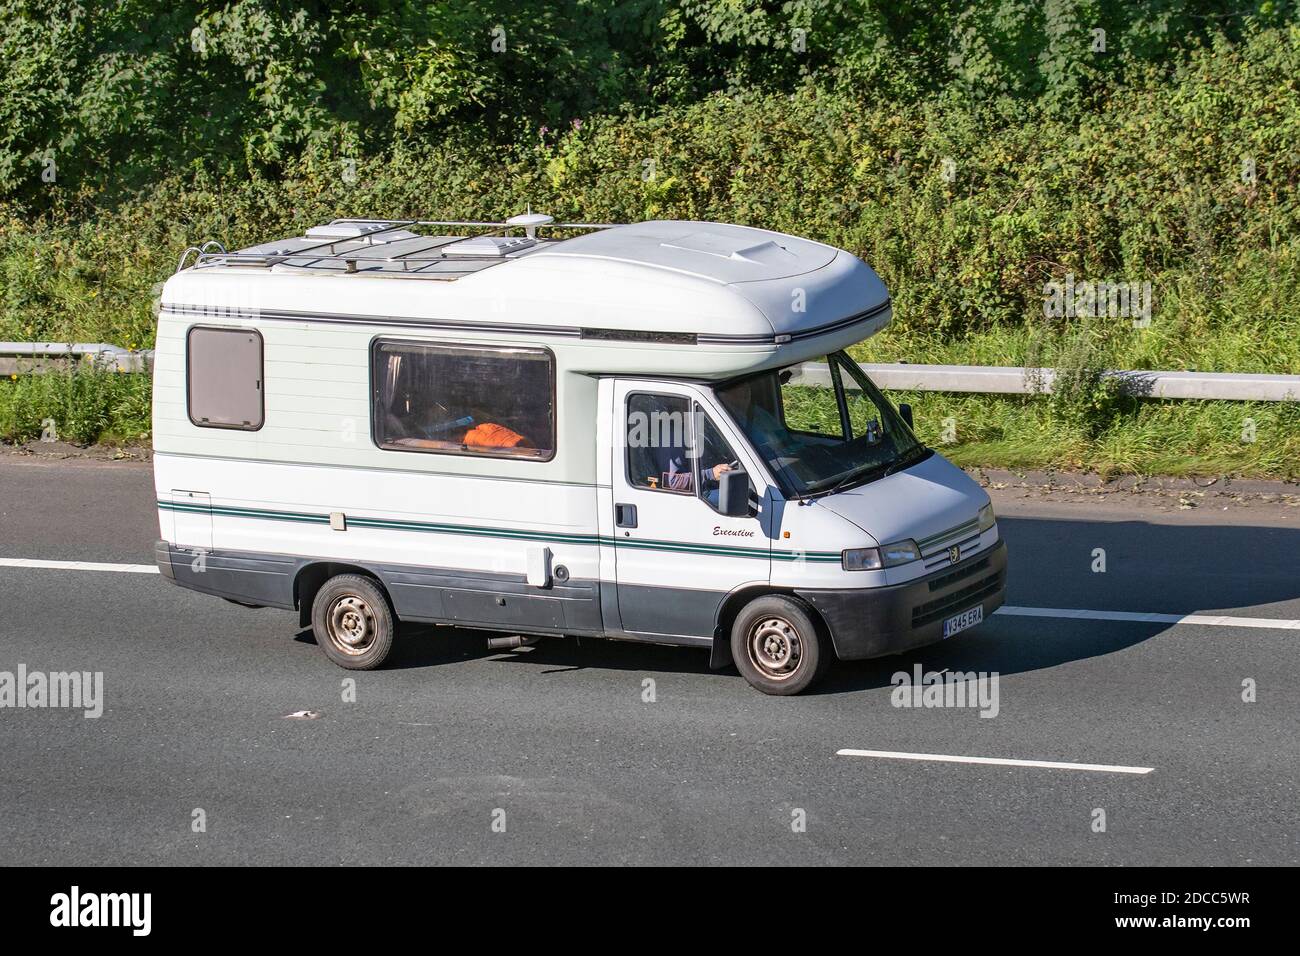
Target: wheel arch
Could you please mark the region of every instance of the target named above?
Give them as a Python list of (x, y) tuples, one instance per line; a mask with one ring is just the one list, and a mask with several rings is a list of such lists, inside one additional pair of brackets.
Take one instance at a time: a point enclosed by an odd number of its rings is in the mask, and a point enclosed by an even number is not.
[(299, 627), (307, 627), (311, 625), (312, 606), (317, 592), (330, 579), (340, 574), (355, 574), (373, 580), (388, 603), (393, 616), (397, 620), (396, 610), (387, 587), (381, 577), (373, 570), (364, 566), (345, 562), (327, 561), (312, 561), (302, 565), (296, 572), (293, 587), (294, 602), (299, 614)]
[(763, 583), (754, 583), (741, 586), (728, 593), (720, 603), (716, 617), (709, 665), (713, 669), (722, 669), (733, 664), (730, 644), (731, 630), (736, 617), (745, 606), (757, 598), (775, 595), (786, 597), (799, 604), (813, 621), (821, 636), (829, 642), (831, 637), (829, 625), (819, 610), (801, 597), (791, 588), (776, 587)]

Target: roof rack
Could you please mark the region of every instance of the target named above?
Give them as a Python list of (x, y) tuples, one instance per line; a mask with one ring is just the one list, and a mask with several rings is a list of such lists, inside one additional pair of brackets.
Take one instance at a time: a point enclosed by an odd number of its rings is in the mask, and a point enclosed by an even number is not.
[[(595, 230), (613, 228), (614, 223), (554, 223), (549, 216), (529, 211), (502, 222), (457, 220), (401, 220), (342, 218), (308, 230), (302, 239), (312, 238), (310, 232), (342, 227), (358, 227), (356, 234), (335, 236), (303, 246), (293, 246), (265, 251), (228, 251), (219, 241), (209, 240), (200, 245), (186, 248), (178, 261), (176, 272), (184, 271), (191, 256), (193, 260), (189, 267), (197, 269), (221, 266), (271, 267), (284, 264), (300, 268), (336, 268), (341, 261), (347, 274), (359, 272), (358, 263), (378, 263), (377, 272), (418, 274), (429, 277), (453, 278), (510, 259), (510, 252), (477, 253), (465, 250), (448, 253), (446, 247), (471, 240), (503, 236), (511, 230), (524, 230), (529, 248), (536, 242), (554, 242), (537, 238), (537, 229), (580, 229)], [(422, 236), (412, 233), (394, 239), (391, 234), (412, 227), (446, 227), (486, 229), (469, 235), (447, 236)], [(388, 255), (358, 254), (367, 248), (396, 242), (409, 242), (418, 238), (433, 240), (427, 244)], [(463, 263), (467, 268), (420, 272), (432, 264)]]

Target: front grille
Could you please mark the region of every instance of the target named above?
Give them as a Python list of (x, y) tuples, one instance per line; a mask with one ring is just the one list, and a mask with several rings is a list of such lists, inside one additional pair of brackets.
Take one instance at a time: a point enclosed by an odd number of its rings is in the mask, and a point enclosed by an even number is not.
[(914, 607), (912, 613), (912, 628), (918, 628), (956, 613), (995, 594), (1001, 587), (1003, 573), (999, 571), (983, 577), (952, 593)]
[[(952, 564), (947, 549), (943, 548), (924, 557), (926, 571), (933, 571)], [(980, 548), (980, 535), (977, 534), (956, 544), (959, 550), (959, 560), (968, 559), (969, 555)]]
[(932, 593), (943, 589), (965, 578), (975, 574), (987, 568), (990, 560), (987, 556), (977, 561), (962, 565), (950, 573), (933, 579), (928, 582), (929, 589)]

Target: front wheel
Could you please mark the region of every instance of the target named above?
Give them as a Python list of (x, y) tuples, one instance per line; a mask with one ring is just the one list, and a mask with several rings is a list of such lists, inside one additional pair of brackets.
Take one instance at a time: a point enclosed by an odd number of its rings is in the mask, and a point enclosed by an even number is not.
[(313, 630), (318, 644), (330, 660), (347, 669), (366, 670), (380, 667), (392, 649), (395, 622), (385, 594), (372, 579), (357, 574), (340, 574), (330, 579), (317, 591), (312, 608)]
[(743, 608), (733, 624), (731, 638), (732, 656), (740, 673), (756, 689), (771, 695), (793, 695), (802, 692), (820, 678), (830, 664), (833, 654), (823, 641), (812, 617), (802, 602), (782, 595), (770, 595), (756, 599)]

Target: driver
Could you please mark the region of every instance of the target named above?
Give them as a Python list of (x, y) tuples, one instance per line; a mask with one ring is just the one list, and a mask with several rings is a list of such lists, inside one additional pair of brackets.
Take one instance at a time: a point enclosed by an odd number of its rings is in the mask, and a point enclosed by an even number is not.
[[(657, 478), (659, 487), (669, 490), (687, 492), (693, 491), (693, 471), (690, 458), (684, 446), (658, 446), (653, 449), (654, 458), (659, 474)], [(716, 483), (722, 475), (736, 469), (732, 463), (721, 462), (700, 469), (704, 479)], [(716, 489), (707, 493), (716, 496)]]

